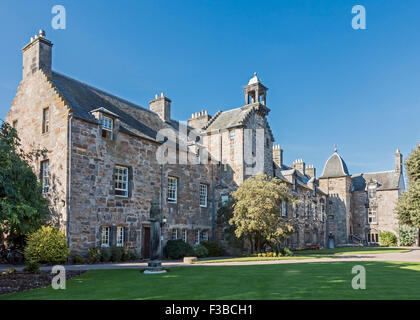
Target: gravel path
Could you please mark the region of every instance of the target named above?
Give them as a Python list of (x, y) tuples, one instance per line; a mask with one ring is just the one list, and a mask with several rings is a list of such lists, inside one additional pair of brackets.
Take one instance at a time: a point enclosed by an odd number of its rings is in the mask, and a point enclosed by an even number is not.
[[(401, 253), (362, 254), (354, 255), (356, 254), (346, 255), (348, 254), (337, 255), (332, 258), (291, 259), (285, 260), (254, 261), (238, 262), (203, 263), (185, 264), (180, 261), (175, 262), (171, 261), (163, 261), (163, 267), (208, 266), (227, 266), (250, 265), (286, 264), (297, 263), (326, 262), (360, 261), (395, 261), (420, 262), (420, 248), (410, 248), (411, 252)], [(76, 271), (81, 270), (96, 270), (113, 269), (136, 268), (143, 268), (147, 267), (147, 262), (131, 262), (129, 263), (110, 263), (86, 265), (65, 265), (66, 270)], [(0, 265), (0, 272), (8, 270), (10, 268), (14, 268), (19, 271), (23, 270), (23, 266)], [(40, 267), (42, 271), (47, 271), (51, 270), (51, 266)]]

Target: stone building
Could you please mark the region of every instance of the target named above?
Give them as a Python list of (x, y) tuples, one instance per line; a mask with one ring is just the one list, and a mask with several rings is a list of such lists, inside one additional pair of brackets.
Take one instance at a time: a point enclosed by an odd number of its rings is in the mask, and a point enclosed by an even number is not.
[(398, 221), (395, 211), (395, 207), (401, 192), (405, 187), (403, 173), (402, 153), (397, 149), (395, 156), (395, 169), (390, 171), (365, 173), (350, 175), (347, 166), (336, 150), (326, 162), (323, 173), (319, 178), (319, 186), (328, 196), (327, 210), (328, 214), (327, 224), (328, 240), (330, 246), (345, 244), (351, 242), (360, 242), (366, 244), (377, 244), (379, 240), (379, 233), (383, 231), (390, 231), (397, 235)]
[[(195, 113), (186, 123), (171, 119), (171, 100), (162, 93), (149, 102), (149, 108), (145, 108), (52, 70), (52, 44), (41, 30), (23, 49), (23, 77), (6, 119), (16, 128), (25, 149), (44, 148), (48, 150), (44, 158), (32, 165), (39, 174), (45, 196), (50, 199), (51, 208), (56, 214), (56, 222), (66, 233), (70, 247), (83, 253), (93, 246), (124, 246), (137, 249), (145, 257), (149, 257), (150, 221), (149, 214), (152, 202), (158, 202), (161, 209), (162, 227), (162, 247), (168, 239), (181, 239), (194, 245), (203, 240), (217, 239), (215, 224), (216, 210), (245, 179), (259, 173), (278, 177), (288, 184), (290, 190), (300, 201), (298, 205), (283, 203), (279, 213), (295, 225), (295, 233), (286, 243), (293, 247), (303, 247), (309, 244), (325, 246), (328, 238), (328, 229), (345, 242), (345, 237), (368, 226), (355, 218), (360, 212), (351, 215), (352, 198), (347, 193), (357, 196), (354, 207), (365, 201), (362, 194), (365, 178), (369, 185), (377, 183), (377, 200), (396, 196), (388, 188), (384, 189), (381, 175), (350, 177), (346, 168), (343, 177), (330, 177), (330, 165), (326, 165), (322, 177), (316, 179), (315, 168), (298, 159), (290, 167), (283, 163), (283, 150), (273, 145), (274, 139), (266, 117), (270, 110), (266, 104), (267, 90), (255, 73), (244, 88), (245, 104), (237, 108), (218, 112), (211, 116), (205, 110)], [(378, 213), (378, 221), (391, 222)], [(335, 216), (334, 223), (326, 222), (329, 216)], [(335, 198), (345, 201), (344, 207)], [(337, 185), (337, 190), (332, 193), (333, 185)], [(351, 191), (351, 186), (357, 186), (357, 190)], [(337, 217), (344, 220), (337, 224)]]

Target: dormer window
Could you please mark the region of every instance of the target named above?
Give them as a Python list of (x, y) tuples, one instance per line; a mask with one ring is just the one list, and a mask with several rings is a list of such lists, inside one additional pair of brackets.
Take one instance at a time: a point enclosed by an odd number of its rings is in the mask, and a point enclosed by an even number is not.
[(107, 138), (112, 140), (113, 124), (113, 119), (110, 117), (103, 115), (102, 118), (102, 137)]

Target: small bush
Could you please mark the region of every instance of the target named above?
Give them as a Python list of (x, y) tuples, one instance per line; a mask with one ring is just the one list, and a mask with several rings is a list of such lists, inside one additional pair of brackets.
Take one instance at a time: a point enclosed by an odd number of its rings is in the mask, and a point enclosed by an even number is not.
[(164, 252), (165, 256), (171, 259), (180, 259), (186, 256), (190, 256), (194, 254), (194, 252), (191, 246), (179, 238), (178, 240), (171, 240), (167, 241), (167, 243), (164, 249)]
[(88, 258), (87, 256), (88, 263), (92, 264), (95, 263), (100, 262), (101, 258), (101, 252), (99, 248), (95, 247), (88, 249)]
[(100, 251), (101, 255), (100, 256), (100, 261), (103, 262), (109, 262), (111, 259), (111, 250), (109, 248), (103, 247), (105, 248), (101, 248)]
[(76, 252), (71, 252), (70, 255), (71, 262), (74, 264), (82, 264), (84, 263), (84, 259), (83, 256), (82, 256)]
[(139, 260), (140, 258), (140, 254), (134, 249), (129, 249), (128, 254), (128, 260), (133, 261)]
[(395, 234), (391, 232), (387, 231), (383, 231), (385, 232), (380, 232), (379, 237), (380, 245), (386, 247), (392, 246), (396, 246), (397, 242), (397, 238)]
[(418, 232), (419, 231), (415, 228), (410, 227), (402, 225), (399, 228), (398, 232), (399, 236), (399, 245), (404, 246), (412, 246), (414, 243), (416, 239)]
[(122, 248), (122, 252), (121, 261), (129, 261), (130, 259), (130, 253), (129, 249), (125, 248)]
[(58, 229), (50, 226), (42, 226), (40, 229), (28, 236), (27, 243), (24, 252), (26, 260), (34, 262), (52, 264), (57, 264), (65, 262), (69, 252), (67, 244), (67, 240), (65, 234)]
[(112, 247), (111, 250), (111, 261), (116, 262), (118, 262), (122, 260), (123, 252), (123, 248), (121, 247)]
[(25, 266), (24, 271), (26, 272), (35, 273), (39, 273), (40, 269), (40, 264), (38, 262), (30, 260), (26, 260), (25, 262)]
[(208, 256), (213, 257), (217, 257), (222, 255), (222, 250), (219, 244), (219, 243), (212, 241), (204, 241), (200, 243), (200, 244), (207, 248), (208, 252)]
[(209, 253), (206, 247), (200, 244), (195, 246), (194, 245), (193, 251), (195, 256), (200, 258), (208, 256), (208, 252)]
[(281, 248), (280, 251), (280, 253), (284, 256), (292, 256), (294, 255), (292, 250), (290, 248), (286, 247), (285, 248)]

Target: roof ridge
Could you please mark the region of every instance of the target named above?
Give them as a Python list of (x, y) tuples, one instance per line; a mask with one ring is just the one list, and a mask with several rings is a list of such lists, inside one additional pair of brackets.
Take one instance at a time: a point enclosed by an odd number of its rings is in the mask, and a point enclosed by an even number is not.
[(368, 172), (355, 174), (353, 175), (357, 175), (370, 174), (385, 173), (393, 173), (391, 172), (398, 173), (394, 170), (387, 170), (383, 171), (373, 172)]
[[(129, 106), (137, 108), (146, 111), (150, 113), (156, 114), (156, 113), (144, 107), (116, 95), (103, 90), (88, 84), (84, 82), (53, 70), (52, 73), (54, 73), (58, 75), (66, 78), (72, 81), (76, 81), (82, 85), (114, 98), (123, 102), (129, 105)], [(53, 78), (52, 81), (54, 83)], [(100, 107), (102, 106), (98, 106), (96, 107)]]

